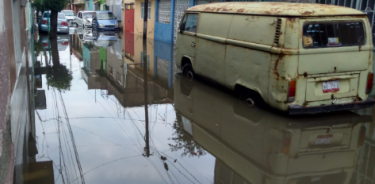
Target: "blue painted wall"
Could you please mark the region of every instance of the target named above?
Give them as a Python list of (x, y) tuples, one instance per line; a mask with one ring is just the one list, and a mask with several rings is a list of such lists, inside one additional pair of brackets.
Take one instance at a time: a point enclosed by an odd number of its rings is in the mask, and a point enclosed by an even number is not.
[(155, 22), (155, 26), (154, 37), (155, 40), (168, 43), (173, 43), (173, 34), (174, 20), (174, 16), (175, 0), (171, 0), (171, 10), (170, 23), (162, 23), (157, 21), (158, 19), (158, 13), (157, 15), (159, 4), (159, 0), (156, 0)]
[[(168, 87), (171, 88), (173, 83), (173, 45), (172, 43), (168, 43), (154, 40), (154, 77), (158, 76), (157, 75), (157, 65), (158, 65), (156, 57), (157, 58), (158, 58), (166, 60), (169, 62), (168, 83)], [(173, 43), (173, 38), (172, 41)]]

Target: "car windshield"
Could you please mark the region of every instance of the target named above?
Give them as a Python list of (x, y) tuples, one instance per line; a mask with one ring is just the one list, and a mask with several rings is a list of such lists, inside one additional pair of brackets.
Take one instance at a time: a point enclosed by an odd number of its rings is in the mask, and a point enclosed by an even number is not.
[(117, 18), (112, 14), (114, 13), (108, 12), (104, 13), (99, 13), (97, 17), (99, 21), (100, 20), (104, 20), (115, 19)]
[(76, 16), (74, 12), (61, 12), (66, 16)]
[(61, 13), (58, 14), (58, 19), (65, 19), (65, 15)]
[(93, 12), (85, 12), (84, 14), (83, 12), (83, 17), (94, 17), (95, 13)]

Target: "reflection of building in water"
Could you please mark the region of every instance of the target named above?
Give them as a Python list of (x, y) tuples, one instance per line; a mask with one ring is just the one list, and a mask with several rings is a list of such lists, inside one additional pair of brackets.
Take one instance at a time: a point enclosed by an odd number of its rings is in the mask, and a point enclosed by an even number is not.
[[(114, 95), (124, 107), (131, 107), (144, 105), (144, 78), (142, 64), (132, 61), (128, 58), (124, 60), (122, 55), (123, 49), (123, 40), (118, 40), (106, 48), (94, 46), (92, 47), (88, 47), (84, 44), (84, 66), (82, 69), (82, 78), (88, 83), (88, 89), (101, 89), (101, 95)], [(149, 104), (158, 104), (171, 103), (173, 100), (173, 94), (168, 87), (159, 83), (155, 80), (149, 78), (148, 83), (148, 92), (147, 90)], [(149, 77), (151, 78), (153, 74), (150, 69)], [(138, 57), (139, 59), (141, 54), (140, 52)]]
[(73, 34), (71, 35), (70, 36), (70, 46), (71, 44), (73, 54), (74, 54), (81, 62), (83, 53), (82, 50), (82, 44), (80, 39), (79, 38), (78, 34)]
[[(172, 88), (173, 74), (173, 45), (166, 43), (152, 40), (152, 39), (147, 40), (147, 61), (144, 61), (143, 55), (143, 51), (142, 38), (136, 35), (132, 37), (133, 34), (129, 33), (125, 33), (125, 39), (129, 39), (129, 41), (125, 40), (125, 47), (124, 52), (125, 58), (125, 62), (129, 64), (128, 68), (129, 67), (135, 68), (141, 71), (144, 71), (143, 64), (147, 62), (147, 75), (153, 77), (154, 81), (166, 88)], [(134, 43), (134, 47), (131, 46), (132, 41)], [(134, 38), (134, 40), (131, 39)]]
[(175, 80), (175, 105), (178, 123), (183, 127), (185, 132), (191, 135), (196, 142), (206, 150), (216, 157), (215, 179), (214, 183), (223, 184), (246, 183), (266, 183), (270, 184), (277, 183), (303, 184), (310, 183), (318, 184), (333, 183), (350, 183), (358, 159), (360, 147), (363, 143), (366, 128), (365, 123), (373, 121), (371, 116), (363, 116), (353, 113), (331, 115), (327, 114), (311, 116), (307, 118), (299, 117), (288, 118), (254, 107), (246, 106), (233, 97), (211, 88), (208, 85), (186, 81), (178, 76)]

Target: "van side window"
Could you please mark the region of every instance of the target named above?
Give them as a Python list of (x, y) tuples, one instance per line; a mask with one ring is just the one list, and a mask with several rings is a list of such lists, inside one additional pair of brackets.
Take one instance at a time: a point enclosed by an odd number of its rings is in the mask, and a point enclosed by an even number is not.
[(360, 21), (335, 21), (333, 22), (308, 22), (304, 24), (303, 29), (303, 46), (306, 48), (316, 48), (335, 47), (352, 46), (365, 45), (365, 33), (363, 23)]
[(190, 14), (190, 13), (185, 15), (183, 21), (181, 23), (180, 31), (196, 32), (197, 27), (197, 23), (199, 14)]

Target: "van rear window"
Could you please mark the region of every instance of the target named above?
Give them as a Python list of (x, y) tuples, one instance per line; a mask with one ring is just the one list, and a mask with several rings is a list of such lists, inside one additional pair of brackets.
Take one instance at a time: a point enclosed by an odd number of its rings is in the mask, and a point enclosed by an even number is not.
[(303, 46), (306, 48), (318, 48), (333, 47), (356, 46), (365, 44), (365, 34), (363, 24), (361, 21), (337, 21), (335, 22), (309, 22), (304, 24), (303, 29)]

